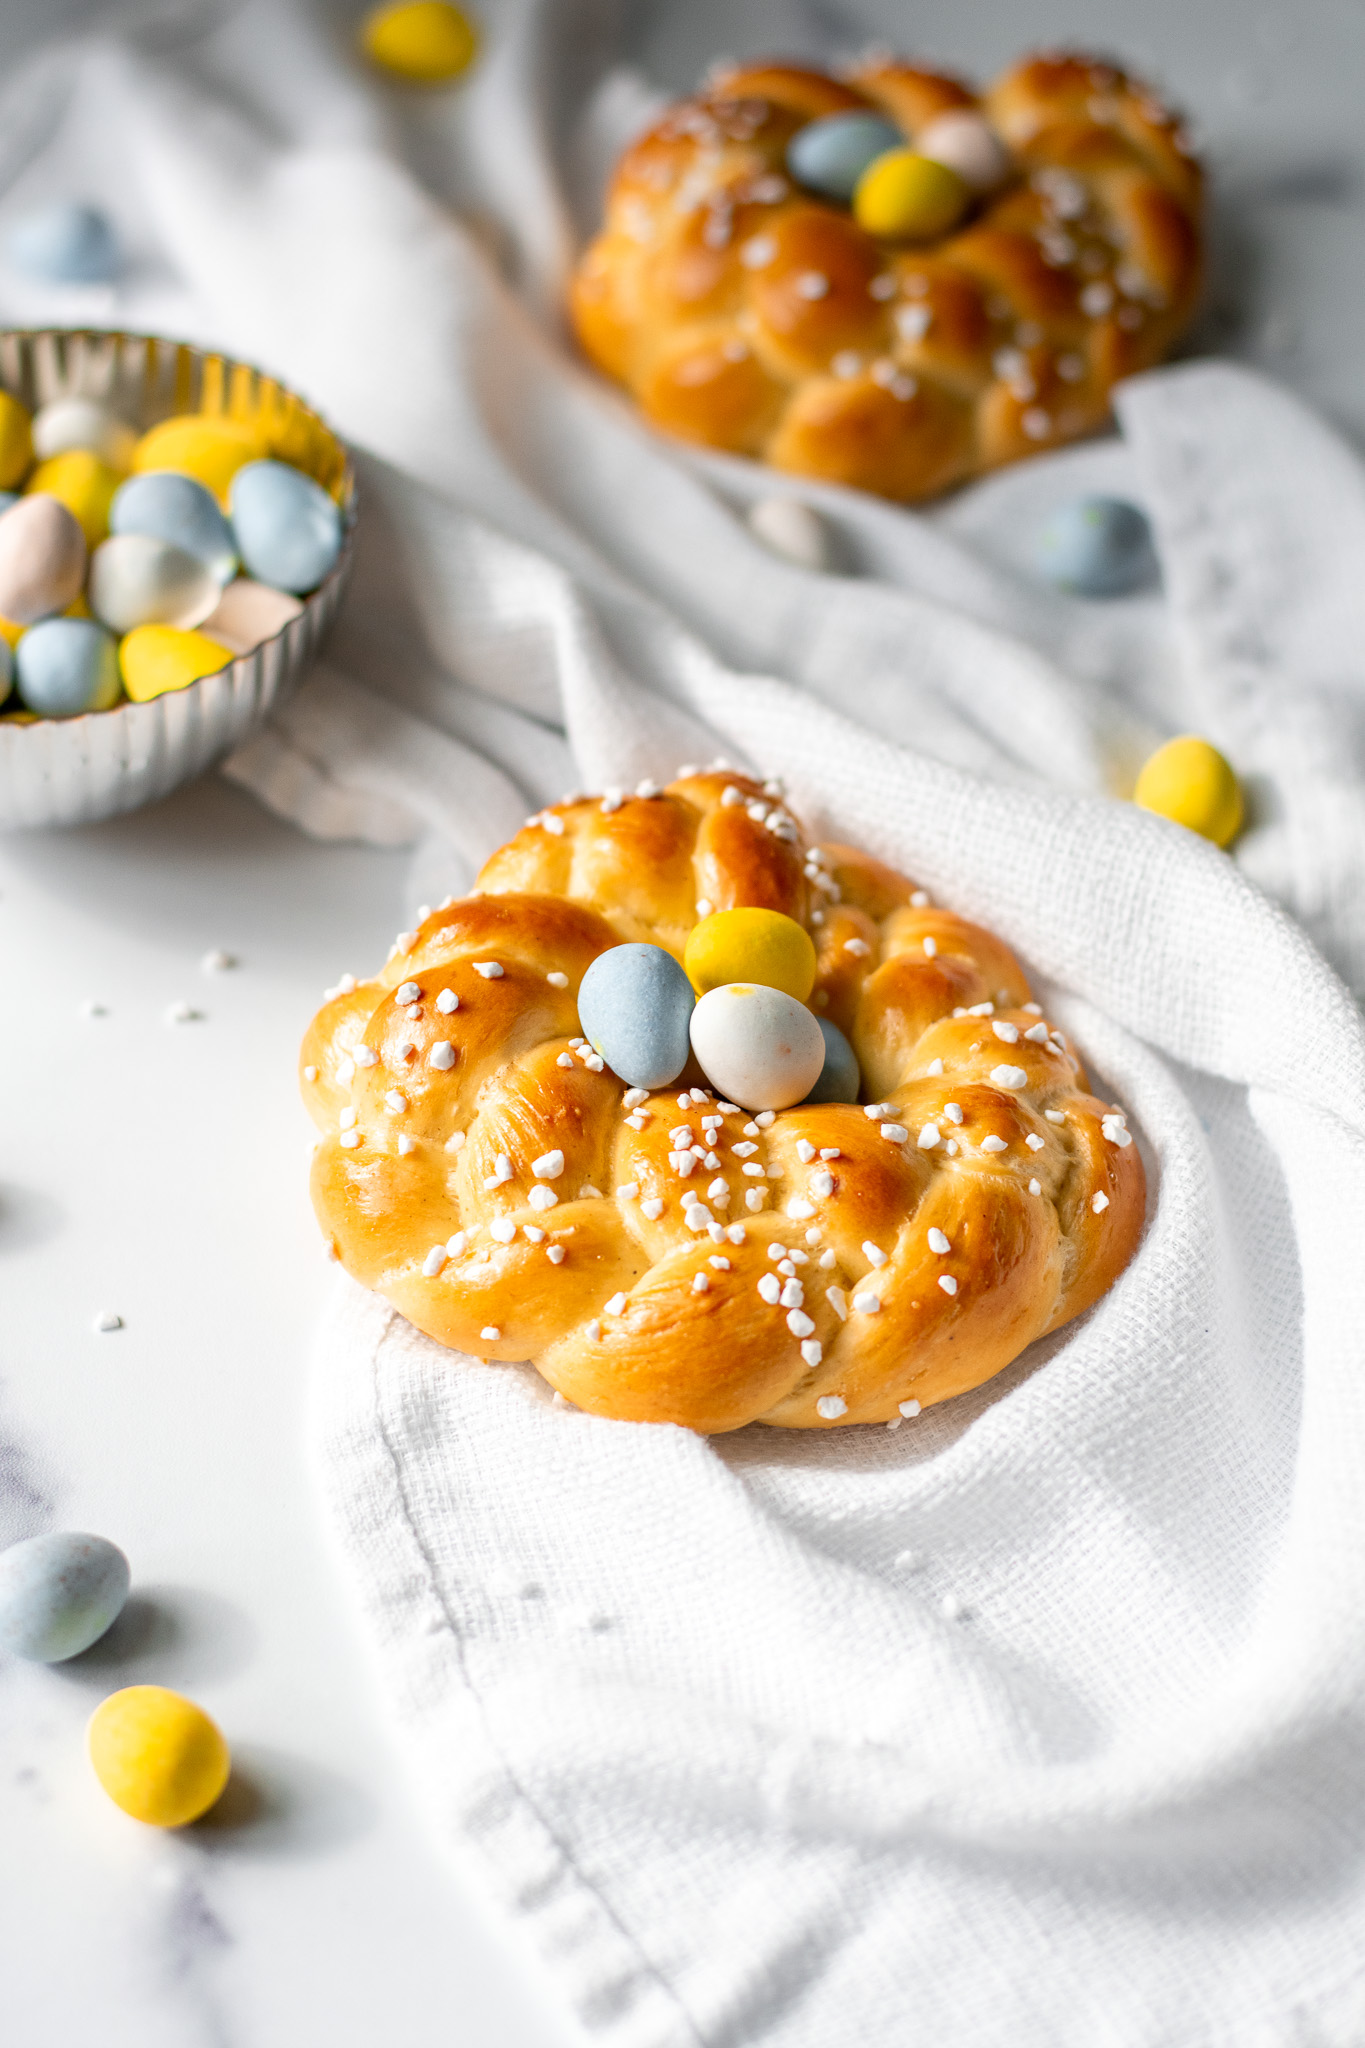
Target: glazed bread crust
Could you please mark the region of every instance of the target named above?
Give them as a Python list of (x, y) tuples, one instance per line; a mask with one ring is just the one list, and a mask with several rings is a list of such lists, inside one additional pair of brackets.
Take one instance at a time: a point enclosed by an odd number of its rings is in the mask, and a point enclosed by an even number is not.
[[(1072, 54), (1028, 58), (979, 98), (957, 80), (889, 60), (861, 66), (844, 79), (781, 63), (740, 67), (669, 111), (622, 155), (610, 186), (603, 229), (584, 253), (571, 288), (571, 313), (582, 347), (597, 366), (628, 388), (655, 424), (688, 440), (761, 458), (784, 470), (864, 488), (903, 502), (924, 499), (985, 470), (1087, 434), (1105, 421), (1114, 383), (1163, 359), (1193, 312), (1201, 277), (1201, 175), (1172, 114), (1145, 88), (1108, 63)], [(788, 141), (808, 120), (831, 113), (872, 110), (898, 124), (909, 142), (938, 114), (982, 112), (1012, 153), (1013, 174), (959, 229), (929, 244), (878, 241), (846, 210), (801, 192), (784, 169)]]
[[(474, 894), (428, 914), (374, 979), (334, 993), (311, 1025), (302, 1052), (304, 1098), (321, 1130), (311, 1186), (327, 1240), (348, 1270), (440, 1343), (489, 1360), (530, 1360), (570, 1401), (597, 1414), (723, 1432), (757, 1420), (802, 1429), (894, 1420), (905, 1402), (928, 1406), (979, 1384), (1098, 1298), (1126, 1265), (1142, 1229), (1146, 1182), (1122, 1114), (1095, 1098), (1062, 1035), (1046, 1026), (1010, 949), (878, 861), (845, 846), (812, 847), (771, 785), (719, 771), (685, 776), (657, 794), (572, 800), (544, 811), (484, 866)], [(875, 1116), (860, 1104), (804, 1104), (758, 1120), (716, 1100), (693, 1070), (651, 1095), (627, 1090), (580, 1035), (575, 1000), (581, 977), (600, 952), (630, 939), (660, 944), (679, 957), (697, 915), (747, 903), (781, 910), (811, 930), (820, 963), (811, 1005), (852, 1039)]]

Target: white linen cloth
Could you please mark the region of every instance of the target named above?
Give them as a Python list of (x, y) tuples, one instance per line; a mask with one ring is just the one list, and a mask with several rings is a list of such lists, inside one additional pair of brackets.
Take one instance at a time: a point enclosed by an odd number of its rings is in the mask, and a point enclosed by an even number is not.
[[(642, 83), (597, 61), (587, 8), (501, 6), (479, 71), (457, 95), (420, 99), (365, 78), (329, 16), (269, 0), (206, 27), (161, 28), (64, 51), (9, 89), (11, 157), (0, 226), (41, 192), (99, 190), (139, 256), (119, 289), (51, 294), (0, 275), (6, 316), (109, 318), (199, 334), (261, 360), (311, 395), (360, 449), (364, 518), (355, 586), (325, 666), (230, 771), (309, 830), (417, 846), (417, 892), (457, 887), (527, 810), (572, 784), (627, 783), (715, 753), (786, 776), (800, 814), (901, 864), (945, 900), (1007, 934), (1141, 1136), (1153, 1186), (1148, 1234), (1101, 1305), (988, 1387), (898, 1429), (715, 1438), (605, 1422), (555, 1406), (534, 1373), (446, 1355), (345, 1281), (319, 1345), (313, 1425), (319, 1479), (434, 1828), (525, 1928), (590, 2036), (626, 2048), (1010, 2043), (1010, 2048), (1356, 2048), (1365, 2035), (1365, 1516), (1365, 1035), (1346, 980), (1365, 987), (1361, 755), (1365, 698), (1365, 479), (1353, 455), (1289, 396), (1229, 365), (1195, 364), (1139, 380), (1120, 396), (1122, 440), (1027, 466), (924, 516), (800, 486), (826, 513), (850, 574), (816, 576), (767, 555), (735, 509), (789, 482), (661, 443), (569, 358), (553, 312), (571, 239), (567, 204), (649, 100)], [(1038, 588), (1019, 554), (1045, 503), (1095, 481), (1140, 495), (1156, 522), (1165, 595), (1092, 606)], [(1187, 727), (1210, 734), (1244, 771), (1253, 821), (1233, 858), (1113, 798), (1148, 745)]]

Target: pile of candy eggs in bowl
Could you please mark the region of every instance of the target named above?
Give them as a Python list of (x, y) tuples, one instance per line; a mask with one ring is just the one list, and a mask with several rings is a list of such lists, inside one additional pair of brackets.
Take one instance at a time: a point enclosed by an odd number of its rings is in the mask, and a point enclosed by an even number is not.
[(355, 494), (345, 451), (316, 415), (274, 381), (249, 368), (181, 345), (128, 335), (0, 334), (0, 826), (83, 822), (154, 799), (239, 743), (292, 688), (335, 610), (349, 558)]

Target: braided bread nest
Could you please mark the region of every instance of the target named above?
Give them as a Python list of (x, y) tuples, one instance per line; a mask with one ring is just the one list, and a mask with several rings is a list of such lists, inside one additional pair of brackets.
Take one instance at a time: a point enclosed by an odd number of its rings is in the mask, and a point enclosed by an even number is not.
[[(800, 1429), (890, 1421), (978, 1385), (1094, 1302), (1127, 1263), (1143, 1224), (1146, 1180), (1122, 1112), (1094, 1098), (1063, 1035), (1048, 1027), (1009, 948), (873, 858), (843, 846), (810, 846), (776, 789), (728, 772), (684, 773), (665, 790), (565, 801), (536, 817), (484, 866), (474, 893), (423, 917), (376, 978), (335, 991), (312, 1023), (302, 1050), (304, 1099), (321, 1130), (311, 1187), (323, 1229), (345, 1268), (439, 1342), (489, 1360), (529, 1360), (574, 1404), (602, 1415), (724, 1432), (756, 1420)], [(807, 926), (819, 953), (812, 1007), (844, 1029), (858, 1053), (868, 1103), (807, 1104), (755, 1117), (717, 1100), (691, 1068), (665, 1091), (627, 1090), (580, 1035), (574, 996), (589, 964), (608, 947), (640, 939), (680, 956), (697, 915), (745, 905), (778, 910)]]
[[(1077, 438), (1105, 422), (1114, 383), (1163, 359), (1193, 311), (1201, 273), (1201, 176), (1171, 112), (1114, 66), (1077, 54), (1027, 58), (979, 98), (955, 79), (888, 60), (866, 63), (843, 78), (781, 64), (743, 66), (669, 111), (622, 155), (610, 187), (605, 227), (584, 253), (571, 289), (571, 314), (584, 350), (601, 369), (628, 388), (655, 424), (684, 438), (904, 501), (925, 499), (978, 473)], [(1010, 175), (961, 228), (932, 243), (883, 242), (863, 231), (847, 209), (801, 192), (786, 173), (786, 146), (807, 121), (843, 111), (877, 111), (912, 140), (939, 116), (965, 110), (983, 115), (1009, 151)]]

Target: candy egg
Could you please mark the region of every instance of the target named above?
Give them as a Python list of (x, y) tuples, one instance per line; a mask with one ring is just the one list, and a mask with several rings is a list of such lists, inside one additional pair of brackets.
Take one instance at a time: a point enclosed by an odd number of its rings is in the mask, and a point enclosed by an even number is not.
[(0, 1553), (0, 1650), (36, 1663), (56, 1663), (79, 1654), (104, 1635), (125, 1605), (130, 1582), (129, 1563), (120, 1549), (102, 1537), (78, 1532), (53, 1531), (13, 1545)]
[(27, 708), (46, 717), (61, 718), (110, 709), (120, 697), (118, 646), (104, 627), (90, 620), (63, 617), (45, 619), (25, 633), (14, 656), (19, 690)]
[(0, 616), (23, 627), (62, 610), (81, 593), (88, 552), (80, 526), (70, 510), (52, 495), (24, 496), (0, 516)]
[(132, 428), (95, 400), (76, 396), (55, 400), (41, 408), (32, 418), (32, 440), (35, 453), (42, 461), (72, 450), (87, 450), (111, 468), (125, 474), (129, 470), (137, 438)]
[(32, 464), (34, 453), (29, 414), (22, 404), (7, 392), (0, 391), (0, 485), (7, 491), (20, 483)]
[(1225, 848), (1240, 830), (1245, 812), (1239, 782), (1229, 762), (1211, 743), (1197, 736), (1187, 735), (1169, 740), (1148, 759), (1137, 778), (1133, 800), (1139, 805), (1179, 823)]
[(689, 933), (683, 958), (687, 973), (699, 995), (727, 983), (752, 982), (784, 991), (801, 1004), (808, 998), (814, 985), (817, 964), (814, 944), (803, 926), (780, 912), (757, 908), (735, 908), (714, 913), (700, 920)]
[(104, 283), (116, 276), (122, 264), (117, 238), (107, 215), (92, 205), (60, 200), (37, 209), (19, 220), (8, 234), (8, 254), (15, 267), (33, 277), (60, 283)]
[(132, 464), (133, 472), (172, 471), (196, 478), (223, 504), (232, 480), (240, 468), (265, 456), (268, 450), (262, 438), (252, 427), (220, 415), (190, 414), (171, 417), (151, 428), (135, 446)]
[(787, 146), (786, 165), (793, 178), (809, 190), (844, 203), (850, 202), (861, 175), (876, 158), (903, 145), (902, 132), (887, 119), (871, 113), (848, 112), (819, 117), (797, 131)]
[(747, 522), (751, 530), (770, 551), (807, 569), (821, 572), (830, 567), (830, 551), (825, 525), (819, 514), (802, 500), (786, 496), (774, 496), (758, 500), (748, 509)]
[(702, 995), (691, 1015), (690, 1041), (706, 1076), (722, 1096), (750, 1110), (781, 1109), (805, 1098), (820, 1076), (826, 1058), (826, 1043), (815, 1016), (792, 996), (778, 989), (750, 982), (715, 987)]
[(237, 556), (232, 532), (213, 494), (195, 478), (179, 473), (164, 471), (139, 474), (121, 485), (111, 504), (109, 518), (111, 534), (151, 536), (198, 557), (220, 587), (228, 583), (237, 571)]
[(143, 702), (186, 687), (207, 675), (218, 672), (234, 658), (233, 651), (198, 631), (186, 630), (162, 623), (146, 623), (130, 630), (119, 645), (118, 664), (126, 693), (134, 702)]
[(955, 225), (966, 210), (970, 197), (967, 185), (958, 172), (909, 148), (896, 148), (877, 158), (863, 173), (854, 192), (853, 207), (856, 220), (869, 234), (886, 239), (924, 240), (942, 235)]
[(236, 654), (245, 654), (276, 635), (293, 619), (301, 615), (304, 606), (293, 596), (241, 576), (224, 588), (216, 608), (202, 623), (204, 634), (231, 649)]
[(25, 495), (45, 494), (54, 497), (67, 506), (80, 525), (87, 548), (94, 548), (107, 535), (110, 504), (121, 480), (120, 474), (88, 450), (72, 449), (41, 463), (32, 473), (25, 487)]
[(91, 559), (87, 596), (93, 614), (120, 635), (148, 623), (161, 623), (188, 629), (200, 624), (216, 606), (221, 588), (199, 557), (166, 541), (139, 532), (113, 536), (96, 548)]
[(816, 1017), (825, 1045), (825, 1057), (821, 1073), (805, 1099), (811, 1102), (857, 1102), (861, 1078), (858, 1060), (848, 1039), (839, 1027), (826, 1018)]
[(298, 595), (315, 588), (327, 576), (341, 550), (342, 517), (336, 502), (312, 478), (286, 464), (265, 460), (246, 465), (231, 481), (230, 506), (233, 529), (244, 565), (254, 579)]
[(578, 1010), (582, 1031), (596, 1051), (628, 1086), (654, 1089), (668, 1084), (680, 1074), (689, 1056), (689, 1023), (695, 1000), (687, 975), (674, 957), (658, 946), (631, 942), (602, 952), (587, 969), (578, 991)]
[(964, 109), (940, 114), (916, 134), (915, 147), (920, 154), (955, 171), (974, 193), (987, 193), (1004, 181), (1010, 170), (1010, 157), (1000, 137), (981, 115)]
[(361, 29), (361, 45), (370, 59), (384, 69), (412, 82), (431, 84), (446, 83), (463, 73), (477, 52), (478, 36), (475, 27), (460, 9), (441, 0), (418, 0), (414, 3), (378, 8), (367, 17)]
[(1061, 503), (1048, 515), (1038, 534), (1034, 556), (1039, 573), (1049, 582), (1080, 595), (1094, 598), (1123, 595), (1156, 581), (1158, 567), (1149, 524), (1142, 510), (1128, 501), (1105, 495), (1088, 495)]
[(229, 1749), (218, 1727), (198, 1705), (165, 1687), (137, 1684), (106, 1697), (91, 1717), (87, 1734), (89, 1757), (102, 1789), (126, 1814), (150, 1825), (173, 1828), (195, 1821), (219, 1799), (232, 1769)]

